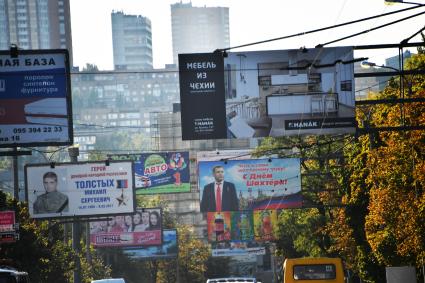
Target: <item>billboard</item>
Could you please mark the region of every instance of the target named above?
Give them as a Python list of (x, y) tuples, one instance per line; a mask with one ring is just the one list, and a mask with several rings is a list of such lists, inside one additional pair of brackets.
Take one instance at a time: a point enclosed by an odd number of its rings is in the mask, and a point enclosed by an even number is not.
[(242, 241), (233, 240), (223, 243), (224, 242), (216, 243), (212, 243), (211, 245), (212, 257), (235, 256), (244, 256), (261, 255), (265, 255), (266, 253), (265, 247), (254, 241)]
[(223, 256), (250, 255), (265, 255), (265, 248), (254, 240), (254, 220), (252, 211), (234, 211), (232, 212), (228, 211), (226, 212), (207, 212), (207, 224), (208, 240), (211, 244), (212, 252), (212, 256), (218, 257)]
[[(200, 191), (200, 212), (227, 211), (294, 208), (302, 206), (300, 164), (300, 160), (296, 158), (278, 159), (280, 158), (272, 158), (268, 159), (254, 159), (219, 161), (204, 161), (198, 162), (198, 179)], [(220, 190), (220, 194), (216, 193)]]
[(138, 161), (135, 162), (135, 178), (136, 194), (150, 194), (167, 193), (190, 192), (190, 185), (189, 152), (159, 152), (157, 153), (142, 153)]
[(224, 73), (223, 56), (219, 51), (214, 53), (184, 54), (178, 54), (179, 62), (179, 71), (180, 93), (182, 131), (182, 140), (188, 140), (211, 139), (227, 138), (225, 101), (224, 84)]
[(26, 191), (26, 195), (29, 207), (29, 213), (32, 218), (56, 218), (82, 216), (105, 215), (127, 213), (133, 213), (135, 209), (134, 184), (133, 165), (131, 161), (111, 161), (109, 162), (65, 163), (45, 164), (29, 164), (25, 166)]
[(13, 211), (0, 211), (0, 232), (8, 232), (15, 231), (15, 212)]
[(139, 260), (147, 260), (168, 259), (177, 258), (178, 254), (178, 246), (177, 229), (164, 229), (162, 234), (163, 240), (162, 245), (158, 246), (139, 247), (127, 248), (123, 248), (123, 253), (132, 259)]
[(15, 212), (13, 211), (0, 211), (0, 244), (7, 243), (12, 243), (17, 242), (15, 241), (19, 239), (18, 226), (16, 222), (15, 224)]
[(111, 247), (134, 246), (143, 246), (162, 245), (162, 214), (160, 208), (137, 208), (135, 213), (131, 214), (115, 216), (110, 216), (107, 220), (92, 222), (90, 224), (90, 241), (93, 246), (98, 247)]
[[(305, 134), (329, 134), (354, 133), (356, 125), (355, 118), (354, 66), (353, 47), (331, 47), (327, 48), (237, 52), (229, 52), (224, 59), (224, 71), (222, 75), (225, 83), (225, 122), (221, 125), (214, 125), (227, 130), (227, 138), (278, 137)], [(199, 106), (193, 106), (189, 108), (182, 108), (182, 120), (192, 109)], [(194, 125), (189, 122), (181, 124), (183, 133)], [(203, 96), (197, 96), (196, 105), (204, 105)], [(188, 90), (181, 88), (181, 97), (187, 95)], [(182, 139), (196, 139), (188, 134)], [(204, 138), (214, 138), (205, 136)]]
[(10, 51), (0, 51), (0, 147), (33, 146), (68, 145), (73, 144), (72, 119), (72, 112), (68, 50), (19, 50), (18, 57), (11, 57)]
[(276, 234), (278, 215), (277, 210), (262, 210), (260, 211), (254, 211), (253, 215), (254, 219), (254, 237), (256, 241), (271, 241), (276, 239)]

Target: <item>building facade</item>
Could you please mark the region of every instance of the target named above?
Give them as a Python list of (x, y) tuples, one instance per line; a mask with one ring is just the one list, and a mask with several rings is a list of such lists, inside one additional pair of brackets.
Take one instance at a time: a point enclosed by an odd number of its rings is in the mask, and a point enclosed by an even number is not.
[(121, 70), (152, 69), (153, 65), (152, 50), (152, 40), (151, 21), (147, 18), (140, 15), (127, 15), (122, 12), (114, 12), (111, 13), (112, 31), (113, 48), (114, 70)]
[(191, 3), (177, 3), (171, 5), (172, 38), (173, 50), (173, 60), (174, 64), (178, 64), (178, 54), (183, 53), (193, 53), (212, 52), (217, 49), (221, 48), (230, 47), (229, 16), (229, 8), (225, 7), (193, 7)]
[(68, 49), (72, 63), (72, 44), (70, 14), (70, 7), (69, 0), (0, 0), (0, 50), (8, 50), (11, 44), (16, 44), (18, 48), (27, 49)]

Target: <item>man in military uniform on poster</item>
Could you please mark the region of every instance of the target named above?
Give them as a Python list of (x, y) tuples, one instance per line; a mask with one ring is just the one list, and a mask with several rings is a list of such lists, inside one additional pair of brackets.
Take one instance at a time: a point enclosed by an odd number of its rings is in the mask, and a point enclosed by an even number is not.
[(44, 188), (46, 192), (42, 195), (38, 196), (33, 206), (34, 214), (49, 213), (57, 213), (66, 212), (69, 210), (68, 203), (68, 197), (64, 194), (57, 191), (58, 179), (56, 173), (52, 172), (48, 172), (43, 175), (43, 182)]

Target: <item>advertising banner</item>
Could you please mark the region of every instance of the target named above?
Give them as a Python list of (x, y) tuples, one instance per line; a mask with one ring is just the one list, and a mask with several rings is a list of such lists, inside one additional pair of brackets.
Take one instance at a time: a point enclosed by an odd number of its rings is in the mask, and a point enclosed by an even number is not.
[[(277, 158), (272, 158), (268, 159), (256, 159), (198, 162), (198, 177), (200, 192), (200, 212), (255, 210), (297, 208), (302, 206), (300, 164), (300, 160), (296, 158), (281, 159)], [(216, 194), (220, 191), (219, 195)]]
[(254, 211), (254, 235), (256, 241), (273, 241), (276, 237), (276, 232), (275, 230), (277, 226), (277, 221), (278, 217), (277, 214), (277, 210), (263, 210), (261, 211)]
[(234, 240), (235, 241), (250, 241), (254, 239), (254, 230), (253, 215), (252, 211), (238, 211), (232, 212), (226, 211), (228, 212), (207, 212), (207, 224), (208, 240), (211, 242), (218, 242)]
[(211, 243), (212, 257), (233, 256), (244, 256), (261, 255), (265, 255), (266, 253), (265, 247), (262, 246), (258, 243), (254, 241), (232, 241), (224, 243)]
[(207, 215), (207, 221), (208, 227), (207, 225), (208, 241), (210, 242), (214, 242), (231, 241), (231, 212), (209, 212)]
[(68, 52), (67, 50), (19, 50), (18, 57), (11, 57), (9, 51), (0, 51), (0, 147), (66, 145), (73, 144), (70, 78)]
[(161, 246), (157, 246), (126, 248), (123, 249), (123, 253), (132, 259), (137, 260), (149, 260), (168, 259), (177, 258), (178, 254), (178, 244), (177, 231), (174, 229), (166, 230), (165, 228), (163, 231), (163, 242)]
[(110, 216), (107, 220), (92, 222), (90, 224), (90, 242), (96, 247), (112, 247), (135, 246), (143, 246), (162, 245), (162, 214), (160, 208), (137, 208), (135, 213), (131, 214), (115, 216)]
[(105, 162), (69, 163), (43, 164), (29, 164), (25, 166), (26, 190), (30, 216), (33, 218), (56, 218), (82, 216), (105, 215), (127, 213), (133, 213), (135, 209), (134, 184), (134, 179), (132, 162), (128, 161), (119, 162), (111, 161), (106, 164)]
[(182, 136), (182, 140), (218, 139), (227, 137), (226, 117), (224, 83), (224, 71), (223, 58), (222, 53), (179, 54), (179, 71), (180, 93), (181, 112)]
[(0, 232), (14, 232), (15, 230), (15, 212), (13, 211), (0, 211)]
[[(276, 137), (309, 134), (317, 135), (326, 134), (354, 133), (356, 125), (355, 114), (354, 60), (352, 47), (331, 47), (326, 48), (235, 52), (228, 52), (228, 56), (224, 58), (224, 71), (222, 75), (225, 82), (225, 107), (226, 121), (221, 125), (214, 126), (227, 129), (227, 138)], [(192, 108), (201, 105), (208, 105), (203, 96), (197, 96), (196, 106), (188, 108), (182, 108), (182, 118), (189, 114)], [(194, 125), (188, 121), (182, 124), (183, 134)], [(181, 89), (182, 96), (188, 93), (188, 89)], [(195, 139), (189, 134), (186, 139)], [(204, 58), (202, 62), (208, 62), (208, 58)], [(212, 138), (204, 135), (205, 139)], [(185, 75), (181, 71), (180, 76)]]
[(190, 192), (190, 185), (189, 152), (160, 152), (158, 153), (145, 153), (141, 154), (139, 160), (135, 162), (135, 176), (136, 194), (148, 194), (169, 193)]

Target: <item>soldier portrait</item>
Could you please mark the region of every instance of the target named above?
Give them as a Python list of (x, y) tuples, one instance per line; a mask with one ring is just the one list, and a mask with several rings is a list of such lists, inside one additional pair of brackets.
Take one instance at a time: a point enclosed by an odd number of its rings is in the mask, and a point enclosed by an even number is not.
[(58, 178), (56, 173), (52, 172), (48, 172), (43, 175), (43, 184), (45, 191), (42, 195), (39, 195), (34, 203), (33, 208), (34, 214), (51, 213), (56, 213), (67, 212), (69, 209), (68, 202), (68, 196), (62, 193), (57, 190), (58, 184)]

